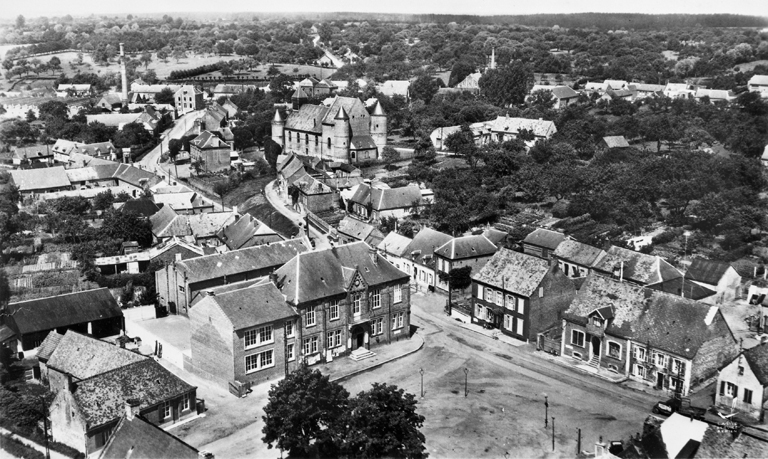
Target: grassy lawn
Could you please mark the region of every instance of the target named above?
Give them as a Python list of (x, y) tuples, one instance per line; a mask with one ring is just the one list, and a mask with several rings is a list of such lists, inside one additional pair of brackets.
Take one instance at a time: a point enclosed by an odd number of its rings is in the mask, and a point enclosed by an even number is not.
[(768, 60), (758, 60), (747, 63), (740, 64), (734, 67), (734, 69), (743, 72), (752, 71), (755, 67), (760, 65), (764, 66), (768, 66)]

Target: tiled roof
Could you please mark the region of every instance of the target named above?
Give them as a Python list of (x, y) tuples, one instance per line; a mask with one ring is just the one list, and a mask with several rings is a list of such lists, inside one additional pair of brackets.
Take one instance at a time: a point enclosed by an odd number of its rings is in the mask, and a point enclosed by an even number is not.
[(765, 344), (761, 344), (743, 351), (743, 354), (748, 363), (758, 379), (763, 386), (768, 386), (768, 345)]
[(549, 265), (546, 260), (533, 256), (503, 248), (500, 248), (487, 262), (480, 271), (472, 275), (472, 280), (526, 297), (531, 296), (549, 271)]
[(235, 217), (231, 212), (208, 212), (184, 216), (189, 226), (192, 235), (198, 238), (202, 238), (211, 237), (215, 235), (229, 222), (233, 221)]
[(234, 329), (238, 330), (272, 322), (297, 315), (296, 311), (287, 304), (283, 295), (277, 287), (268, 280), (259, 284), (225, 293), (204, 297), (196, 307), (201, 308), (206, 303), (215, 303), (228, 318)]
[[(360, 241), (366, 241), (373, 232), (377, 230), (374, 226), (352, 217), (346, 216), (338, 224), (338, 231), (341, 233)], [(379, 241), (374, 245), (378, 245)], [(383, 241), (383, 234), (381, 239)]]
[(345, 276), (344, 270), (356, 270), (370, 287), (396, 281), (403, 281), (409, 279), (409, 275), (399, 270), (383, 257), (376, 255), (378, 261), (374, 262), (370, 246), (363, 242), (355, 242), (322, 250), (309, 252), (298, 255), (276, 271), (278, 283), (288, 303), (296, 305), (344, 293), (347, 287), (349, 276)]
[(161, 178), (146, 170), (138, 168), (128, 164), (119, 164), (118, 168), (114, 173), (113, 177), (119, 180), (130, 184), (136, 187), (143, 187), (144, 185), (151, 186), (155, 185), (161, 182)]
[(729, 336), (732, 341), (732, 349), (726, 346), (722, 351), (726, 356), (729, 351), (737, 352), (735, 341), (718, 307), (700, 303), (694, 300), (642, 287), (631, 283), (610, 279), (604, 276), (590, 274), (563, 317), (575, 323), (585, 324), (590, 313), (596, 309), (609, 308), (613, 311), (614, 318), (607, 326), (605, 333), (625, 338), (690, 359), (696, 356), (699, 349), (704, 343), (717, 336)]
[(352, 137), (350, 141), (350, 149), (355, 150), (362, 150), (375, 149), (377, 148), (375, 143), (371, 136), (367, 135), (358, 135)]
[(406, 250), (412, 241), (413, 240), (405, 236), (399, 234), (391, 230), (386, 236), (381, 243), (380, 242), (377, 248), (385, 252), (399, 257), (407, 255)]
[(450, 260), (455, 260), (467, 258), (472, 258), (488, 256), (496, 252), (497, 247), (492, 243), (483, 235), (472, 235), (454, 238), (433, 252)]
[(300, 232), (300, 228), (289, 218), (282, 214), (268, 203), (264, 202), (248, 209), (246, 212), (261, 221), (265, 222), (275, 231), (281, 236), (286, 239), (295, 237)]
[(56, 330), (52, 330), (46, 337), (38, 349), (37, 354), (37, 358), (41, 361), (45, 362), (49, 359), (53, 353), (63, 337), (63, 335), (58, 333)]
[(125, 401), (131, 397), (141, 401), (140, 410), (157, 405), (162, 402), (182, 395), (191, 391), (195, 388), (178, 377), (152, 359), (144, 360), (130, 364), (79, 382), (76, 386), (73, 396), (87, 423), (89, 429), (115, 420), (121, 417), (125, 411)]
[(185, 271), (189, 282), (192, 283), (250, 271), (271, 268), (275, 268), (284, 264), (294, 257), (297, 253), (306, 252), (307, 248), (301, 240), (288, 240), (280, 242), (237, 250), (184, 260), (176, 263), (177, 270)]
[(403, 187), (380, 189), (376, 188), (370, 189), (370, 197), (372, 204), (373, 210), (383, 211), (385, 210), (411, 208), (414, 202), (420, 203), (422, 198), (420, 187), (413, 185)]
[(182, 86), (178, 85), (167, 85), (159, 84), (153, 85), (139, 84), (133, 83), (131, 86), (131, 91), (135, 93), (145, 93), (150, 94), (159, 93), (163, 90), (167, 88), (171, 89), (174, 93)]
[[(202, 206), (205, 204), (201, 197), (199, 198), (196, 192), (189, 191), (189, 192), (154, 194), (153, 198), (156, 204), (162, 204), (165, 206), (169, 206), (178, 211), (183, 210), (191, 209), (197, 206)], [(212, 207), (212, 203), (208, 206)]]
[(24, 301), (7, 304), (8, 311), (19, 333), (23, 334), (47, 330), (109, 318), (122, 317), (123, 313), (108, 288), (99, 288), (101, 289), (90, 290), (55, 296)]
[(245, 214), (235, 221), (225, 226), (218, 232), (218, 236), (226, 245), (231, 250), (235, 250), (248, 247), (251, 247), (271, 242), (277, 242), (283, 239), (276, 232), (260, 221), (249, 214)]
[(686, 273), (686, 277), (693, 280), (712, 285), (717, 285), (720, 280), (731, 266), (731, 265), (725, 262), (713, 260), (708, 260), (700, 258), (694, 258)]
[(424, 258), (432, 256), (435, 250), (442, 246), (451, 240), (452, 236), (435, 230), (430, 228), (423, 228), (415, 235), (412, 241), (407, 248), (405, 256), (419, 263), (424, 263)]
[(329, 108), (322, 106), (307, 104), (300, 106), (299, 110), (295, 111), (288, 116), (285, 127), (287, 129), (310, 132), (317, 133), (322, 133), (322, 121), (329, 112)]
[(682, 276), (682, 274), (664, 260), (659, 257), (641, 253), (628, 249), (613, 246), (608, 250), (606, 255), (596, 262), (595, 269), (604, 273), (611, 275), (615, 272), (624, 279), (647, 285), (657, 283)]
[(511, 118), (507, 116), (499, 116), (492, 124), (491, 130), (496, 133), (503, 133), (516, 134), (524, 129), (532, 131), (535, 136), (540, 137), (548, 137), (554, 134), (557, 130), (554, 123), (552, 121), (521, 118)]
[(48, 367), (53, 368), (63, 373), (69, 374), (78, 379), (83, 380), (133, 363), (142, 361), (148, 358), (139, 354), (112, 344), (80, 334), (69, 329), (61, 339), (47, 362)]
[(13, 170), (9, 171), (14, 184), (19, 187), (19, 191), (23, 192), (28, 191), (44, 190), (48, 189), (70, 187), (71, 185), (65, 170), (63, 167), (51, 167), (49, 168), (18, 170)]
[(178, 438), (172, 434), (153, 424), (140, 416), (135, 416), (131, 419), (124, 417), (119, 421), (98, 457), (100, 459), (126, 459), (130, 457), (134, 458), (171, 459), (196, 459), (200, 458), (198, 450)]
[(105, 94), (99, 102), (104, 101), (109, 105), (113, 105), (118, 104), (122, 102), (122, 99), (120, 94), (112, 93), (108, 93), (110, 94)]
[(506, 231), (503, 231), (492, 227), (488, 227), (483, 231), (482, 235), (484, 236), (496, 246), (500, 246), (500, 244), (506, 240), (509, 235)]
[(85, 154), (77, 153), (69, 153), (69, 157), (67, 160), (68, 167), (73, 169), (78, 168), (83, 168), (91, 166), (106, 165), (114, 165), (115, 169), (117, 168), (117, 163), (111, 160), (96, 157)]
[[(176, 235), (187, 235), (191, 234), (188, 226), (185, 226), (186, 221), (179, 223), (177, 228), (171, 229), (170, 226), (179, 215), (169, 206), (164, 205), (153, 215), (149, 219), (152, 226), (152, 232), (158, 237)], [(180, 232), (181, 230), (181, 234), (176, 234)]]
[(633, 85), (637, 91), (650, 92), (663, 92), (665, 88), (665, 85), (645, 84), (633, 83)]
[(601, 249), (569, 239), (565, 239), (558, 245), (552, 254), (557, 258), (583, 266), (590, 267), (600, 259), (607, 253)]
[(193, 144), (200, 149), (215, 148), (229, 148), (229, 145), (224, 142), (216, 133), (206, 130), (190, 141)]
[(709, 425), (706, 431), (699, 447), (696, 453), (696, 457), (705, 458), (737, 459), (738, 458), (763, 458), (768, 457), (768, 440), (766, 440), (764, 431), (749, 427), (743, 427), (737, 432), (714, 425)]
[(626, 139), (622, 136), (607, 136), (602, 139), (609, 148), (626, 148), (630, 146)]
[(523, 242), (523, 243), (545, 248), (550, 250), (554, 250), (566, 239), (565, 234), (542, 228), (538, 228), (527, 235)]

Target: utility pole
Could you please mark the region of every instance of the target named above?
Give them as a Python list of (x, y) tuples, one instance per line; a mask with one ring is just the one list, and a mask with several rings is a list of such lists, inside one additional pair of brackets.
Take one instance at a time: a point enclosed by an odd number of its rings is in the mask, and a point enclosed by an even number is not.
[(577, 448), (577, 452), (576, 450), (577, 455), (580, 454), (581, 450), (581, 430), (582, 429), (578, 428)]
[(46, 404), (45, 400), (42, 396), (40, 399), (42, 405), (42, 409), (44, 424), (45, 448), (46, 451), (45, 454), (46, 459), (50, 459), (49, 439), (48, 432), (48, 417)]
[(555, 451), (555, 418), (553, 415), (552, 420), (552, 450)]

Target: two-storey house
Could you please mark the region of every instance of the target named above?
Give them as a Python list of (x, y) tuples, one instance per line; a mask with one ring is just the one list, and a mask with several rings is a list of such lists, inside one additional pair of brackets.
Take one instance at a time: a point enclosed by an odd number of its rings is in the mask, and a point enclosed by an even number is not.
[(720, 369), (717, 381), (715, 403), (721, 411), (741, 413), (752, 419), (763, 421), (764, 417), (764, 411), (768, 403), (768, 345), (762, 344), (747, 350), (744, 350), (735, 358)]
[(472, 268), (472, 272), (476, 272), (481, 269), (497, 250), (497, 247), (492, 243), (483, 235), (471, 235), (454, 238), (434, 250), (434, 256), (436, 263), (436, 273), (435, 286), (441, 290), (447, 292), (448, 288), (448, 283), (440, 278), (441, 273), (446, 276), (453, 269), (468, 266)]
[(552, 255), (566, 276), (576, 279), (586, 278), (591, 271), (593, 266), (606, 255), (605, 251), (601, 249), (569, 239), (565, 239), (557, 246)]
[(642, 286), (655, 284), (682, 277), (681, 273), (664, 259), (659, 257), (612, 245), (607, 251), (606, 255), (598, 259), (593, 265), (593, 269), (596, 273)]
[(566, 236), (562, 233), (542, 228), (538, 228), (526, 236), (522, 243), (524, 253), (546, 259), (550, 259), (553, 253), (562, 242), (566, 240)]
[(565, 358), (571, 358), (590, 366), (597, 371), (610, 371), (674, 394), (686, 395), (692, 387), (706, 380), (738, 353), (736, 341), (718, 307), (700, 303), (691, 299), (643, 287), (634, 283), (590, 274), (563, 316), (561, 355)]
[(576, 294), (574, 283), (561, 271), (558, 265), (537, 257), (501, 248), (490, 259), (480, 271), (472, 276), (472, 295), (473, 299), (472, 322), (491, 326), (498, 329), (505, 334), (526, 341), (535, 340), (538, 333), (558, 324), (562, 314), (566, 310)]
[(396, 268), (375, 250), (363, 242), (356, 242), (323, 250), (301, 253), (275, 272), (277, 285), (281, 290), (287, 303), (298, 311), (300, 317), (297, 324), (298, 358), (310, 364), (331, 360), (336, 357), (350, 353), (356, 355), (381, 345), (410, 336), (410, 303), (409, 276)]
[(728, 263), (720, 261), (694, 258), (685, 274), (686, 278), (702, 286), (710, 289), (716, 291), (716, 296), (715, 300), (719, 303), (728, 302), (740, 297), (740, 291), (742, 279), (736, 270)]

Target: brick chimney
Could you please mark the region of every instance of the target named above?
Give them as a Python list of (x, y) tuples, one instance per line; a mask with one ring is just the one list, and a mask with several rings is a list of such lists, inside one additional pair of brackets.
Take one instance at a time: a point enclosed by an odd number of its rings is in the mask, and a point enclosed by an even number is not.
[(139, 408), (141, 403), (139, 399), (134, 398), (130, 398), (125, 400), (125, 415), (128, 420), (132, 420), (135, 416), (139, 414)]
[(369, 253), (373, 262), (374, 265), (378, 265), (378, 250), (374, 247), (369, 247)]

